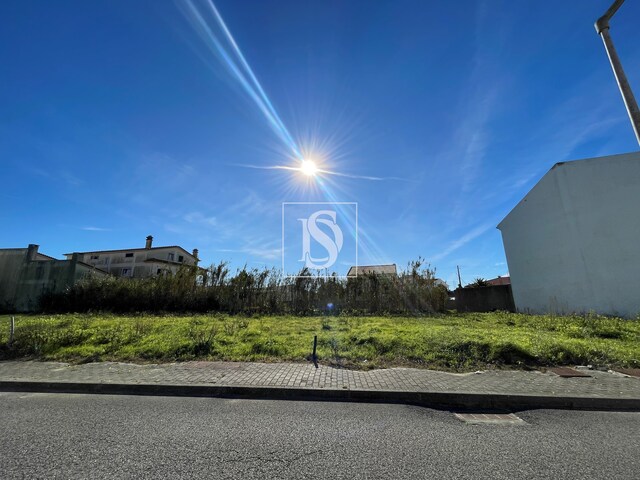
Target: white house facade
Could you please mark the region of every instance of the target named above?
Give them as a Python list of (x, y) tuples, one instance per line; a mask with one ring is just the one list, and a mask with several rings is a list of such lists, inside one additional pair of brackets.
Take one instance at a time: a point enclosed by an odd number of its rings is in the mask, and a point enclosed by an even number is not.
[(520, 311), (535, 313), (595, 313), (633, 317), (640, 313), (640, 152), (559, 163), (548, 172), (503, 220), (498, 226), (502, 234), (516, 308)]

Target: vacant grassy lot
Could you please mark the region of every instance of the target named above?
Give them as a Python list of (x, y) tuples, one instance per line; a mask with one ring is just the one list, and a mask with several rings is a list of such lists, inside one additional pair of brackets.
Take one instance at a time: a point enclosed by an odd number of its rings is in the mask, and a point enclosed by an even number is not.
[(12, 349), (8, 349), (9, 316), (0, 316), (0, 358), (26, 357), (80, 362), (106, 360), (155, 362), (198, 359), (238, 361), (307, 361), (310, 357), (314, 335), (318, 334), (318, 355), (321, 362), (363, 368), (403, 365), (455, 370), (467, 370), (492, 366), (513, 366), (517, 367), (571, 364), (590, 364), (598, 366), (640, 366), (640, 321), (615, 319), (594, 316), (576, 317), (533, 316), (503, 313), (457, 314), (428, 317), (294, 317), (290, 316), (246, 317), (219, 315), (173, 316), (125, 316), (74, 314), (50, 316), (19, 316), (16, 320), (15, 338)]

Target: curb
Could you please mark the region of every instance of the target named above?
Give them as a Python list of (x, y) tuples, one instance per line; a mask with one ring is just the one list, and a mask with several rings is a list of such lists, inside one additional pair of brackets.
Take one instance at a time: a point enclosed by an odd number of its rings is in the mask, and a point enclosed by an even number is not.
[(486, 393), (397, 391), (381, 390), (325, 389), (292, 387), (226, 386), (206, 385), (174, 385), (58, 382), (28, 381), (0, 381), (0, 392), (63, 393), (121, 395), (171, 396), (257, 399), (280, 400), (301, 400), (406, 404), (440, 409), (479, 410), (504, 410), (559, 409), (609, 411), (640, 411), (640, 398), (592, 397), (581, 397)]

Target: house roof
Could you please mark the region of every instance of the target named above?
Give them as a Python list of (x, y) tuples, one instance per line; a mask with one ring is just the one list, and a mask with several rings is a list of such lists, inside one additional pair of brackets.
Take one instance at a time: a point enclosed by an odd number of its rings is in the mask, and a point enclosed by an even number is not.
[(163, 246), (147, 248), (140, 248), (122, 249), (108, 250), (88, 251), (67, 253), (63, 255), (72, 255), (73, 253), (88, 254), (104, 254), (106, 253), (131, 252), (150, 251), (162, 249), (175, 248), (181, 250), (188, 255), (193, 258), (195, 258), (192, 253), (190, 253), (183, 248), (174, 244), (173, 246)]
[(504, 276), (499, 276), (493, 279), (487, 280), (488, 285), (510, 285), (511, 283), (509, 274)]
[[(78, 261), (77, 263), (84, 266), (89, 268), (89, 269), (97, 271), (104, 274), (108, 275), (110, 274), (106, 271), (102, 269), (92, 265), (88, 264), (84, 262)], [(67, 260), (57, 260), (60, 261), (69, 261)]]
[[(51, 260), (57, 260), (56, 258), (42, 253), (37, 251), (36, 254), (36, 261)], [(0, 252), (9, 251), (22, 251), (27, 252), (29, 248), (0, 248)]]
[[(190, 265), (179, 262), (174, 261), (170, 261), (162, 259), (154, 258), (153, 257), (151, 258), (145, 259), (143, 263), (160, 263), (172, 265), (177, 266), (196, 266), (194, 265)], [(200, 267), (196, 267), (201, 270), (206, 270), (206, 268)]]
[[(35, 260), (38, 262), (71, 262), (71, 259), (58, 259), (39, 253), (37, 254), (48, 258), (42, 258)], [(77, 264), (84, 266), (92, 270), (95, 270), (108, 275), (108, 272), (102, 269), (92, 265), (86, 263), (78, 260)]]
[(355, 276), (365, 274), (392, 275), (397, 275), (397, 269), (396, 264), (389, 264), (385, 265), (380, 265), (358, 266), (351, 266), (346, 276)]
[[(29, 248), (20, 247), (16, 247), (18, 248), (0, 248), (0, 252), (7, 252), (12, 251), (16, 252), (20, 251), (23, 252), (27, 252)], [(49, 259), (55, 259), (55, 258), (40, 252), (36, 252), (36, 256), (40, 256), (45, 257)]]

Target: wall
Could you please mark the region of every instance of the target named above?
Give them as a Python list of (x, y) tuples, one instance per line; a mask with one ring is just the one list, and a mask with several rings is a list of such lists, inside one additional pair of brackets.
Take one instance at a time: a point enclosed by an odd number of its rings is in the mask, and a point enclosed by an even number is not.
[(37, 310), (40, 296), (46, 292), (60, 292), (85, 276), (91, 274), (106, 275), (80, 262), (76, 256), (69, 260), (44, 259), (37, 255), (37, 245), (30, 245), (28, 249), (6, 249), (0, 250), (0, 310), (15, 312), (25, 312)]
[(22, 266), (25, 261), (27, 253), (27, 249), (0, 249), (0, 311), (10, 310), (13, 305), (16, 293), (17, 282)]
[(553, 167), (498, 226), (502, 233), (516, 307), (519, 311), (535, 313), (553, 312), (558, 314), (593, 312), (634, 318), (640, 310), (640, 152), (564, 163)]
[(501, 310), (515, 312), (515, 307), (510, 285), (497, 285), (495, 286), (490, 286), (474, 288), (459, 288), (455, 290), (455, 307), (458, 312), (487, 312)]

